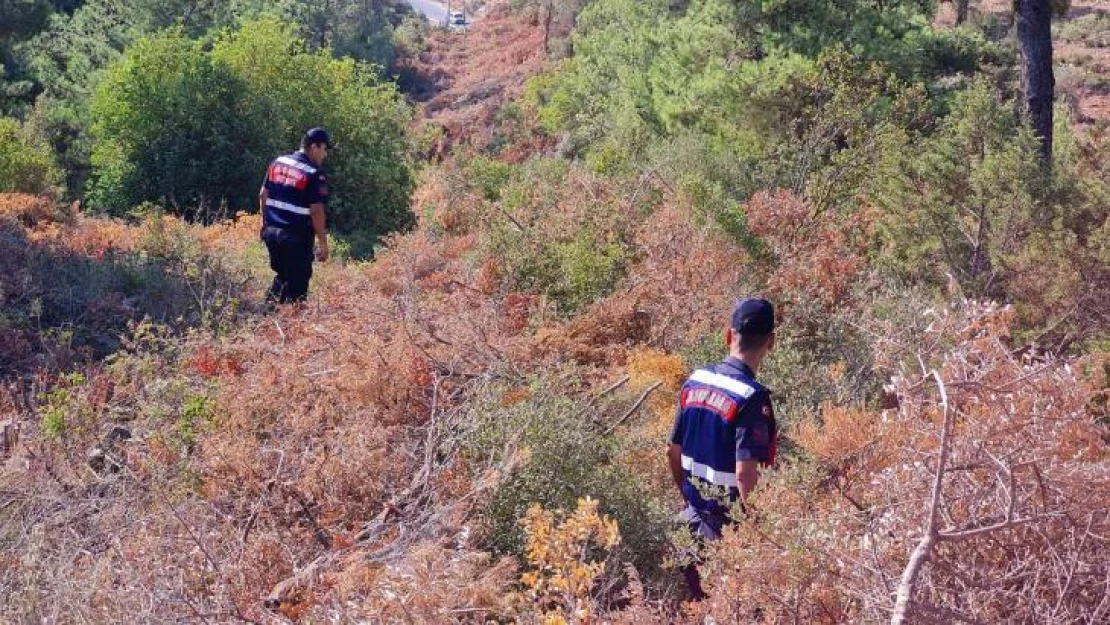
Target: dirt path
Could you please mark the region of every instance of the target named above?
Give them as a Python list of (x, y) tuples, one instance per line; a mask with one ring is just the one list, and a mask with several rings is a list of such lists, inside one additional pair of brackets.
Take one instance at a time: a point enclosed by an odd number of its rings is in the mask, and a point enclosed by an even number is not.
[(440, 159), (454, 146), (465, 143), (478, 148), (488, 145), (502, 120), (505, 106), (521, 96), (528, 78), (542, 71), (546, 61), (541, 24), (525, 15), (509, 13), (507, 6), (490, 6), (484, 16), (465, 32), (437, 30), (428, 38), (426, 50), (402, 63), (402, 70), (410, 82), (407, 91), (419, 107), (417, 123), (431, 123), (443, 133), (429, 158)]

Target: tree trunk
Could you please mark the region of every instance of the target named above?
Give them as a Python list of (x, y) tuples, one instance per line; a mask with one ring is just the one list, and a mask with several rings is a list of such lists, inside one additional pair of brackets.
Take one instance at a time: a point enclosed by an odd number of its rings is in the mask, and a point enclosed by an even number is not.
[(553, 18), (553, 3), (549, 2), (544, 5), (545, 13), (543, 23), (543, 49), (546, 56), (550, 54), (549, 40), (551, 27)]
[(967, 21), (969, 6), (969, 0), (956, 0), (956, 20), (955, 24), (958, 26), (963, 24)]
[(1051, 0), (1014, 0), (1014, 6), (1019, 44), (1022, 58), (1021, 82), (1025, 100), (1025, 109), (1034, 131), (1040, 142), (1041, 156), (1046, 168), (1051, 166), (1053, 120), (1054, 80), (1052, 65), (1051, 17), (1052, 13)]

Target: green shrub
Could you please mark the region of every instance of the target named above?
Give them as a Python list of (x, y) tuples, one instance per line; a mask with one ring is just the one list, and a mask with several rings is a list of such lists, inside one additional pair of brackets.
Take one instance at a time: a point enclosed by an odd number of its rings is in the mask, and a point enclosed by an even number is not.
[(196, 442), (196, 438), (202, 427), (211, 421), (214, 414), (215, 406), (213, 401), (205, 395), (186, 393), (181, 410), (181, 414), (175, 426), (175, 438), (186, 450), (191, 450)]
[(1093, 47), (1103, 48), (1110, 47), (1110, 13), (1102, 11), (1095, 11), (1070, 20), (1061, 20), (1053, 23), (1053, 34), (1056, 40), (1073, 43), (1078, 43)]
[(496, 552), (522, 555), (524, 536), (518, 521), (533, 503), (539, 503), (548, 509), (572, 509), (580, 497), (590, 496), (600, 502), (601, 511), (617, 520), (630, 559), (643, 571), (658, 569), (669, 529), (669, 518), (664, 503), (652, 497), (634, 471), (616, 461), (622, 445), (616, 437), (602, 435), (601, 427), (590, 421), (591, 409), (581, 402), (562, 395), (543, 381), (536, 381), (529, 387), (527, 399), (506, 406), (502, 400), (507, 388), (493, 388), (474, 401), (469, 414), (463, 422), (468, 424), (464, 445), (464, 455), (474, 463), (515, 467), (494, 489), (479, 514), (487, 545)]
[(119, 215), (141, 202), (156, 201), (192, 218), (201, 207), (216, 208), (225, 202), (238, 207), (251, 207), (262, 169), (257, 164), (265, 160), (265, 134), (258, 130), (267, 126), (261, 110), (248, 101), (247, 84), (226, 66), (213, 62), (198, 43), (191, 41), (180, 32), (173, 30), (140, 40), (128, 50), (121, 61), (111, 66), (93, 97), (91, 108), (94, 121), (92, 131), (96, 144), (91, 157), (95, 172), (89, 198), (91, 205)]
[(911, 145), (902, 153), (896, 175), (872, 178), (870, 198), (885, 211), (880, 224), (879, 262), (915, 279), (942, 283), (949, 271), (973, 294), (983, 294), (995, 281), (993, 270), (999, 256), (1029, 230), (1041, 199), (1040, 189), (1044, 186), (1032, 133), (1021, 123), (1013, 108), (990, 86), (983, 82), (957, 95), (952, 114), (941, 122), (938, 132)]
[(627, 246), (616, 240), (606, 240), (590, 230), (582, 230), (571, 241), (551, 244), (543, 251), (555, 273), (547, 288), (547, 293), (557, 301), (561, 313), (570, 315), (611, 292), (623, 274), (631, 253)]
[(94, 181), (89, 202), (118, 215), (143, 202), (156, 202), (188, 218), (213, 218), (222, 207), (254, 210), (260, 180), (270, 158), (295, 150), (306, 128), (325, 125), (341, 148), (333, 153), (325, 166), (330, 176), (329, 225), (339, 234), (361, 233), (358, 253), (369, 253), (379, 237), (415, 224), (408, 203), (414, 184), (411, 168), (411, 147), (404, 132), (411, 112), (392, 83), (381, 81), (375, 67), (349, 59), (334, 60), (328, 51), (309, 52), (292, 27), (268, 17), (223, 34), (210, 46), (189, 39), (178, 29), (139, 40), (106, 73), (92, 101)]
[[(412, 227), (416, 220), (408, 205), (415, 184), (412, 169), (412, 146), (405, 132), (412, 113), (394, 84), (380, 79), (376, 67), (347, 58), (336, 61), (326, 51), (308, 52), (292, 27), (273, 19), (263, 19), (221, 36), (210, 53), (215, 63), (225, 65), (245, 82), (251, 109), (261, 110), (266, 121), (255, 129), (264, 128), (265, 156), (250, 164), (253, 176), (249, 191), (255, 193), (268, 158), (296, 148), (306, 128), (326, 126), (339, 147), (325, 164), (331, 193), (328, 214), (329, 224), (339, 234), (362, 233), (361, 241), (376, 241), (385, 234)], [(370, 246), (364, 243), (352, 251), (357, 254), (369, 254)]]
[(50, 190), (61, 183), (61, 173), (55, 164), (50, 149), (31, 139), (23, 126), (16, 120), (8, 118), (0, 118), (0, 192), (42, 193)]
[(618, 239), (599, 234), (585, 225), (567, 240), (535, 241), (531, 236), (508, 225), (499, 225), (492, 231), (489, 245), (510, 289), (544, 293), (555, 301), (560, 315), (569, 316), (611, 292), (623, 275), (631, 258), (631, 249)]
[(498, 201), (501, 197), (502, 190), (513, 178), (517, 170), (513, 165), (486, 157), (478, 155), (467, 160), (463, 167), (468, 186), (476, 190), (488, 201)]

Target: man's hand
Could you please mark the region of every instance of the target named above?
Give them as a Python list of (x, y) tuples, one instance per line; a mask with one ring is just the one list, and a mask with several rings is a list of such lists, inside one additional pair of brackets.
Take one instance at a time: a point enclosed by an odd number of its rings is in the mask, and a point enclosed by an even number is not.
[(316, 261), (322, 263), (327, 261), (329, 257), (329, 248), (326, 236), (318, 237), (318, 245), (315, 254)]

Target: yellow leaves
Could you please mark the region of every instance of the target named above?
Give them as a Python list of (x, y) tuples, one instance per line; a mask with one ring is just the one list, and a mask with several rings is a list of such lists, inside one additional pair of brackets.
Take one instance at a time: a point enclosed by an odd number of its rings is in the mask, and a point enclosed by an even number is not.
[(593, 611), (590, 593), (597, 578), (606, 570), (605, 560), (587, 560), (592, 555), (611, 550), (621, 542), (617, 521), (598, 513), (598, 502), (588, 497), (578, 501), (576, 510), (569, 515), (544, 510), (539, 504), (533, 504), (520, 521), (526, 533), (526, 557), (529, 570), (522, 574), (520, 580), (525, 589), (521, 598), (533, 604), (540, 612), (544, 623), (560, 623), (588, 621)]
[(655, 349), (639, 349), (629, 355), (627, 367), (632, 387), (637, 388), (645, 387), (657, 381), (662, 381), (667, 390), (676, 391), (680, 388), (687, 374), (687, 368), (680, 357)]

